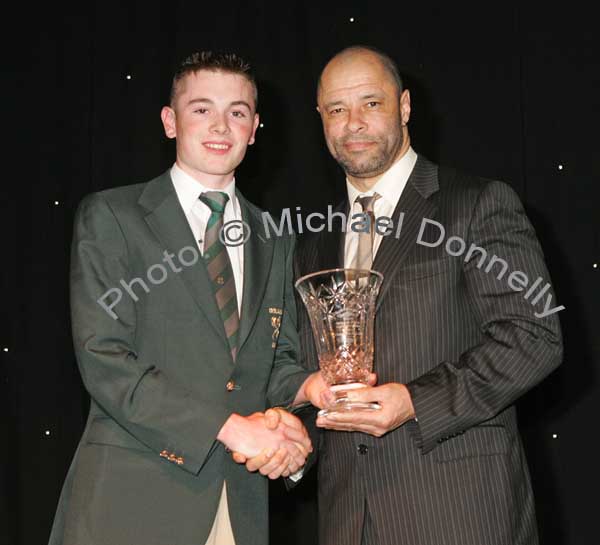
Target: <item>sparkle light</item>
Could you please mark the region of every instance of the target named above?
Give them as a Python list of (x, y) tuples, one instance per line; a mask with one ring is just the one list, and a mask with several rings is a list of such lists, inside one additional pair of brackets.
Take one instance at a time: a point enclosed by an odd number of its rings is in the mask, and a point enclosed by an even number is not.
[(46, 436), (50, 436), (50, 430), (45, 430), (45, 434)]
[(260, 123), (259, 126), (260, 128), (264, 128), (264, 123)]
[(54, 205), (57, 206), (59, 205), (59, 201), (54, 201)]
[(552, 434), (552, 438), (555, 439), (559, 438), (558, 437), (558, 435), (556, 434)]
[(8, 347), (4, 347), (3, 350), (4, 352), (8, 352), (9, 351)]
[(561, 164), (558, 165), (558, 170), (563, 170), (563, 165)]
[(598, 264), (596, 263), (594, 263), (593, 266), (593, 268), (596, 268), (594, 269), (598, 268)]
[(352, 23), (356, 20), (352, 17), (351, 16), (349, 20), (350, 22), (351, 23)]
[(133, 77), (129, 74), (127, 74), (126, 77), (127, 80), (131, 80), (132, 78)]

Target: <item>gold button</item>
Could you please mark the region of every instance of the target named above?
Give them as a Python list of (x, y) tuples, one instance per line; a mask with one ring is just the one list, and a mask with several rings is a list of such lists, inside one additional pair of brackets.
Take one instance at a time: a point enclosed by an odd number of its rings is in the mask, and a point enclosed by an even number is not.
[(168, 457), (168, 460), (172, 462), (176, 461), (177, 457), (172, 453), (170, 453)]
[(220, 276), (216, 278), (216, 282), (220, 285), (223, 285), (224, 283), (224, 278), (221, 276)]
[(182, 457), (178, 457), (176, 460), (176, 464), (179, 465), (183, 465), (184, 463), (184, 458)]
[(227, 392), (228, 391), (233, 391), (235, 387), (235, 383), (233, 380), (229, 380), (226, 385)]
[(164, 458), (168, 458), (169, 453), (167, 452), (169, 451), (163, 450), (160, 452), (160, 456)]

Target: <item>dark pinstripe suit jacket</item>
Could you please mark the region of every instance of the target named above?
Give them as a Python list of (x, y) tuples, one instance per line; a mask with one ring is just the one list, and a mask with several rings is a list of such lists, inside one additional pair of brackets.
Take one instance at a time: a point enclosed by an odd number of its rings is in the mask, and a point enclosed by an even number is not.
[[(375, 366), (379, 383), (398, 382), (408, 385), (418, 419), (379, 438), (359, 433), (324, 431), (319, 438), (319, 545), (360, 545), (366, 513), (372, 522), (369, 541), (379, 545), (520, 545), (537, 543), (534, 503), (527, 466), (518, 430), (514, 402), (555, 368), (562, 359), (562, 343), (557, 313), (539, 319), (533, 313), (542, 311), (550, 289), (535, 306), (531, 302), (549, 279), (538, 241), (517, 196), (506, 184), (467, 176), (435, 165), (420, 156), (393, 215), (395, 225), (404, 212), (401, 236), (383, 238), (373, 266), (385, 276), (377, 304)], [(342, 265), (343, 238), (338, 231), (302, 241), (296, 253), (296, 275)], [(469, 261), (449, 255), (443, 243), (433, 248), (416, 243), (423, 217), (436, 221), (445, 227), (445, 240), (452, 235), (488, 251), (487, 262), (479, 252)], [(311, 368), (319, 366), (305, 308), (299, 304), (304, 366)], [(517, 291), (508, 283), (509, 274), (517, 269), (527, 275), (530, 287), (539, 276), (544, 280), (527, 300), (527, 288)], [(494, 254), (508, 263), (508, 271), (498, 280), (501, 265), (498, 261), (489, 272), (484, 271)], [(426, 228), (420, 240), (438, 241), (439, 227)], [(461, 243), (457, 238), (449, 250), (459, 254)], [(349, 209), (344, 202), (338, 210)]]

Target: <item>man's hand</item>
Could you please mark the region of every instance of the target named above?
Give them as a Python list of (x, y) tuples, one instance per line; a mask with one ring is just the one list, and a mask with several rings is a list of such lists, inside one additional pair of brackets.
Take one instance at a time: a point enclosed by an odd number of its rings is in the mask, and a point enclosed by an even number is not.
[(375, 387), (369, 387), (351, 390), (347, 392), (348, 401), (371, 402), (378, 402), (381, 406), (381, 410), (373, 410), (342, 412), (329, 415), (325, 417), (318, 417), (316, 423), (318, 427), (342, 431), (357, 431), (367, 433), (379, 437), (400, 426), (409, 420), (415, 417), (415, 413), (410, 394), (405, 385), (397, 383), (390, 383)]
[(334, 401), (335, 397), (329, 389), (329, 387), (325, 381), (321, 372), (318, 371), (311, 374), (300, 387), (295, 398), (293, 403), (294, 405), (304, 403), (308, 401), (318, 408), (324, 408)]
[[(321, 409), (329, 406), (335, 402), (336, 398), (335, 394), (331, 391), (329, 386), (325, 381), (321, 372), (319, 371), (313, 373), (307, 378), (298, 391), (294, 401), (294, 405), (309, 401), (315, 406)], [(370, 373), (367, 383), (370, 386), (376, 385), (377, 377), (375, 373)]]
[[(297, 417), (282, 409), (276, 407), (265, 412), (265, 424), (269, 429), (274, 430), (283, 427), (284, 434), (288, 440), (278, 451), (274, 452), (270, 449), (265, 449), (257, 456), (249, 457), (240, 452), (233, 452), (233, 459), (238, 463), (245, 463), (248, 470), (252, 472), (257, 471), (271, 479), (275, 479), (281, 476), (286, 477), (298, 471), (304, 464), (308, 455), (313, 449), (305, 427)], [(288, 450), (295, 447), (304, 455), (303, 459), (297, 455), (293, 457)]]
[(258, 412), (246, 417), (233, 413), (221, 429), (217, 437), (226, 447), (247, 457), (255, 457), (264, 450), (273, 454), (277, 452), (283, 447), (291, 458), (286, 460), (292, 467), (303, 465), (311, 447), (306, 431), (291, 428), (282, 423), (277, 415), (273, 416), (267, 416)]

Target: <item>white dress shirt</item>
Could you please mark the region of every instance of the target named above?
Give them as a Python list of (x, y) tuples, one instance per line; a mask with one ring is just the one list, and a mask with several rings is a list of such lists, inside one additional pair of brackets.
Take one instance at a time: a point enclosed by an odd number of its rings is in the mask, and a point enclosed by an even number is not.
[[(208, 191), (220, 191), (229, 194), (229, 200), (226, 204), (224, 212), (224, 224), (231, 221), (242, 219), (239, 202), (235, 194), (235, 178), (225, 188), (218, 190), (206, 187), (182, 170), (178, 165), (174, 164), (170, 172), (177, 196), (185, 214), (198, 246), (199, 251), (203, 254), (204, 246), (204, 235), (207, 223), (211, 214), (211, 209), (198, 198), (201, 194)], [(243, 289), (243, 244), (236, 246), (226, 246), (233, 271), (239, 313), (241, 317), (241, 308)]]
[[(382, 196), (374, 201), (374, 218), (385, 217), (391, 218), (417, 160), (417, 154), (410, 146), (406, 153), (384, 173), (370, 191), (362, 193), (346, 178), (348, 198), (350, 205), (350, 211), (345, 239), (345, 247), (344, 260), (346, 268), (351, 268), (354, 264), (358, 247), (359, 233), (352, 231), (350, 227), (353, 215), (363, 213), (362, 207), (355, 199), (360, 196), (372, 196), (375, 192)], [(383, 236), (375, 231), (373, 245), (373, 259), (374, 261)]]

